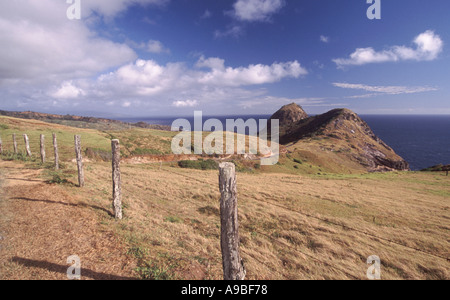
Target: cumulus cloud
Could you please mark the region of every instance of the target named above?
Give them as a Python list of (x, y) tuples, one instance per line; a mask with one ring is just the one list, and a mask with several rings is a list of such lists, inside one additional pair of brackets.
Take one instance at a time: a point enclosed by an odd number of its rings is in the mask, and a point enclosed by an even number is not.
[(65, 80), (93, 75), (106, 69), (115, 67), (136, 59), (136, 53), (126, 45), (117, 43), (98, 37), (82, 22), (68, 20), (66, 16), (67, 5), (65, 1), (43, 0), (38, 1), (24, 0), (16, 1), (0, 1), (0, 45), (8, 45), (0, 48), (0, 82), (8, 80), (27, 80), (34, 81)]
[(58, 99), (75, 99), (86, 94), (83, 89), (76, 87), (71, 81), (67, 81), (62, 83), (61, 87), (54, 92), (49, 94), (52, 97)]
[(264, 65), (260, 64), (243, 67), (233, 68), (224, 66), (224, 61), (217, 58), (212, 58), (206, 59), (202, 56), (196, 66), (203, 66), (211, 68), (210, 72), (202, 74), (199, 78), (199, 82), (203, 84), (207, 84), (231, 86), (256, 85), (277, 82), (286, 77), (297, 78), (308, 73), (307, 70), (302, 67), (298, 61), (294, 61), (283, 63), (274, 63), (271, 65)]
[(268, 84), (276, 82), (286, 78), (297, 78), (308, 73), (297, 61), (282, 63), (275, 63), (271, 65), (264, 65), (260, 64), (234, 68), (225, 66), (225, 60), (218, 58), (206, 58), (202, 56), (195, 65), (195, 68), (191, 69), (182, 63), (169, 63), (165, 65), (161, 65), (152, 60), (139, 60), (121, 67), (116, 71), (100, 76), (97, 82), (99, 86), (109, 85), (108, 90), (127, 89), (136, 94), (149, 96), (159, 94), (165, 91), (178, 91), (194, 89), (200, 89), (206, 86), (231, 87), (235, 87)]
[(227, 101), (232, 101), (238, 103), (266, 96), (267, 92), (263, 87), (259, 89), (246, 89), (251, 86), (256, 87), (276, 82), (288, 78), (297, 78), (308, 73), (297, 61), (267, 65), (262, 64), (237, 67), (227, 66), (225, 60), (215, 57), (207, 58), (203, 56), (191, 67), (183, 63), (169, 63), (162, 65), (153, 60), (145, 60), (139, 59), (132, 63), (127, 64), (111, 72), (100, 75), (96, 80), (92, 81), (81, 80), (72, 84), (83, 90), (83, 99), (94, 99), (98, 102), (107, 104), (112, 99), (127, 99), (135, 107), (149, 105), (170, 106), (180, 108), (189, 108), (199, 106), (203, 104), (215, 105)]
[(265, 85), (288, 79), (296, 79), (308, 73), (298, 61), (276, 62), (269, 64), (255, 64), (240, 66), (228, 66), (224, 59), (216, 57), (201, 57), (191, 66), (183, 62), (173, 62), (162, 64), (152, 60), (139, 59), (137, 54), (131, 47), (147, 50), (154, 53), (162, 53), (169, 50), (159, 41), (153, 40), (140, 44), (114, 42), (98, 35), (93, 25), (86, 20), (90, 15), (108, 18), (113, 18), (132, 5), (162, 5), (168, 1), (150, 0), (82, 1), (82, 21), (69, 21), (65, 13), (68, 7), (66, 1), (52, 0), (17, 0), (0, 2), (0, 44), (5, 46), (0, 47), (0, 98), (5, 99), (15, 99), (3, 104), (5, 109), (23, 108), (48, 110), (56, 108), (64, 110), (74, 105), (91, 111), (119, 106), (138, 113), (149, 107), (155, 111), (169, 107), (188, 108), (199, 106), (205, 103), (216, 105), (242, 102), (267, 96)]
[(421, 61), (428, 61), (435, 60), (442, 51), (443, 49), (443, 42), (439, 35), (435, 34), (434, 31), (429, 30), (417, 36), (414, 40), (415, 48), (403, 46), (394, 46), (382, 51), (375, 51), (372, 47), (364, 48), (358, 48), (351, 54), (349, 58), (341, 58), (333, 60), (337, 65), (340, 68), (351, 65), (363, 65), (373, 63), (393, 62), (410, 60)]
[(238, 0), (233, 7), (234, 9), (233, 14), (235, 18), (241, 21), (246, 21), (250, 22), (257, 21), (269, 21), (271, 16), (279, 11), (285, 4), (285, 0)]

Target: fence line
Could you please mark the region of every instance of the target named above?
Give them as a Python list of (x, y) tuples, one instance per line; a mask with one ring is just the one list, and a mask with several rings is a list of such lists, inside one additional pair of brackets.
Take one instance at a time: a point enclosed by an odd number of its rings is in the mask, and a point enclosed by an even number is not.
[(41, 161), (43, 165), (46, 161), (45, 144), (45, 137), (42, 133), (40, 136), (40, 147)]
[[(222, 163), (219, 167), (219, 189), (221, 193), (220, 207), (221, 229), (220, 240), (224, 273), (224, 280), (244, 280), (246, 271), (239, 253), (240, 249), (238, 218), (237, 191), (235, 165), (231, 163)], [(378, 242), (383, 241), (393, 244), (437, 258), (446, 260), (448, 262), (449, 258), (436, 254), (386, 238), (378, 236), (363, 230), (355, 228), (326, 219), (270, 201), (258, 199), (248, 194), (243, 195), (256, 202), (263, 203), (289, 211), (296, 213), (305, 217), (315, 219), (330, 225), (338, 226), (344, 229), (362, 234)], [(115, 217), (122, 220), (122, 196), (121, 192), (120, 155), (120, 144), (119, 140), (111, 140), (112, 153), (113, 205)], [(79, 187), (85, 186), (81, 147), (81, 138), (78, 134), (74, 136), (76, 158), (78, 173)], [(313, 260), (344, 274), (349, 277), (355, 279), (361, 279), (344, 270), (304, 252), (294, 245), (296, 252), (300, 253)], [(162, 162), (160, 162), (159, 170), (163, 170), (207, 185), (215, 189), (218, 188), (211, 183), (200, 180), (194, 177), (190, 176), (166, 169), (162, 169)], [(271, 241), (289, 248), (293, 246), (282, 240), (277, 239), (261, 231), (254, 229), (253, 231), (265, 237)], [(55, 169), (59, 170), (59, 158), (56, 134), (53, 134), (53, 143), (55, 154)], [(45, 136), (41, 134), (40, 139), (41, 161), (45, 164)], [(27, 156), (32, 157), (28, 136), (23, 134)], [(247, 253), (248, 256), (275, 272), (284, 277), (285, 275), (270, 267), (263, 262)], [(13, 139), (14, 153), (17, 154), (17, 147), (16, 134), (12, 134)], [(3, 153), (3, 144), (0, 137), (0, 153)], [(248, 251), (243, 249), (244, 253)], [(188, 200), (188, 202), (195, 203)]]
[[(286, 207), (282, 205), (268, 201), (257, 199), (250, 195), (246, 195), (247, 197), (252, 199), (257, 202), (265, 203), (292, 212), (327, 223), (333, 225), (341, 227), (347, 230), (357, 232), (365, 235), (373, 239), (384, 240), (384, 241), (416, 251), (421, 252), (424, 254), (449, 261), (450, 258), (431, 253), (422, 249), (410, 246), (394, 241), (390, 239), (381, 237), (364, 231), (363, 230), (350, 227), (344, 224), (340, 224), (327, 219), (325, 219), (305, 213), (295, 209)], [(187, 175), (178, 173), (173, 171), (168, 171), (173, 173), (198, 181), (202, 183), (206, 183), (205, 181), (201, 181), (197, 179)]]
[(85, 183), (84, 178), (84, 174), (82, 157), (81, 148), (81, 138), (79, 135), (75, 135), (74, 137), (75, 143), (75, 147), (76, 159), (78, 174), (79, 187), (84, 187)]
[(54, 155), (55, 159), (55, 170), (59, 170), (59, 153), (58, 148), (56, 132), (52, 134), (53, 140)]
[(122, 209), (122, 198), (121, 183), (120, 160), (120, 142), (116, 139), (111, 140), (112, 156), (112, 170), (113, 192), (113, 206), (114, 210), (115, 218), (119, 220), (123, 218)]
[(221, 193), (220, 206), (221, 232), (221, 248), (223, 260), (224, 280), (244, 280), (246, 272), (243, 262), (240, 255), (240, 242), (238, 218), (237, 185), (235, 166), (233, 163), (223, 163), (219, 165), (219, 188)]

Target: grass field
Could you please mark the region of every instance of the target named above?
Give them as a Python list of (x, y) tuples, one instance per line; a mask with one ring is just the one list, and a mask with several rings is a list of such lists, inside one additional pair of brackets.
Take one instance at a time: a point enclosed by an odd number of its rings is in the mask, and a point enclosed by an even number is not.
[[(294, 153), (283, 157), (278, 165), (238, 173), (238, 192), (241, 252), (247, 271), (247, 279), (366, 279), (367, 259), (371, 254), (381, 257), (381, 279), (450, 279), (449, 249), (450, 211), (450, 178), (443, 173), (400, 172), (367, 174), (357, 169), (345, 172), (333, 172), (323, 167), (323, 158), (303, 152), (303, 155)], [(56, 173), (49, 168), (41, 174), (46, 181), (57, 176), (66, 180), (57, 182), (69, 194), (78, 194), (84, 202), (104, 209), (95, 211), (100, 225), (113, 231), (137, 264), (136, 273), (142, 279), (222, 279), (222, 266), (220, 248), (220, 228), (218, 174), (216, 170), (205, 171), (179, 168), (176, 163), (152, 164), (122, 164), (124, 220), (117, 222), (106, 212), (111, 210), (111, 163), (93, 161), (85, 163), (86, 187), (82, 189), (76, 187), (76, 165), (71, 162), (73, 147), (73, 134), (82, 134), (83, 146), (109, 150), (111, 137), (119, 137), (128, 149), (147, 149), (149, 144), (158, 144), (154, 149), (164, 153), (166, 144), (172, 133), (133, 129), (133, 133), (121, 132), (100, 132), (93, 130), (73, 128), (39, 122), (0, 118), (4, 150), (11, 147), (7, 137), (13, 133), (30, 135), (32, 151), (38, 153), (38, 135), (43, 134), (49, 137), (56, 129), (66, 168)], [(29, 166), (40, 168), (39, 161), (28, 161)], [(311, 143), (299, 147), (315, 147)], [(51, 149), (50, 137), (47, 148)]]

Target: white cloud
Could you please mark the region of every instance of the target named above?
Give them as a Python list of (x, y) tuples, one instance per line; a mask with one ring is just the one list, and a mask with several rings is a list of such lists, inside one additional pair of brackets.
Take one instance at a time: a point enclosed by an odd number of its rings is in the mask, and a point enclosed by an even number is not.
[(125, 108), (126, 108), (130, 107), (132, 103), (130, 101), (127, 101), (123, 102), (121, 106)]
[(63, 83), (59, 89), (53, 93), (50, 93), (50, 96), (57, 99), (75, 99), (81, 96), (84, 96), (85, 94), (84, 90), (75, 86), (71, 81), (68, 81)]
[(169, 53), (170, 51), (164, 47), (164, 45), (159, 41), (154, 40), (150, 40), (145, 47), (148, 52), (153, 53), (159, 54), (162, 53)]
[(81, 21), (69, 21), (66, 16), (67, 5), (65, 1), (43, 0), (38, 1), (24, 0), (16, 1), (0, 1), (0, 44), (5, 46), (0, 47), (0, 83), (10, 80), (34, 82), (55, 81), (67, 80), (94, 75), (107, 69), (115, 67), (136, 59), (136, 53), (129, 47), (123, 44), (119, 44), (99, 37), (94, 33)]
[(230, 25), (224, 30), (216, 30), (214, 33), (215, 38), (219, 38), (226, 37), (230, 36), (234, 38), (237, 38), (243, 35), (244, 33), (244, 29), (242, 26), (238, 25)]
[(329, 41), (329, 37), (322, 35), (320, 37), (320, 41), (324, 43), (328, 43)]
[[(370, 92), (385, 94), (393, 95), (406, 94), (420, 93), (424, 92), (435, 91), (438, 89), (437, 88), (422, 86), (411, 87), (403, 86), (376, 86), (360, 84), (338, 83), (332, 83), (336, 87), (348, 89), (362, 90)], [(362, 95), (355, 96), (353, 97), (364, 98), (376, 95), (378, 94), (369, 94), (367, 95)]]
[(250, 21), (248, 22), (257, 21), (269, 21), (271, 16), (279, 11), (285, 4), (285, 0), (239, 0), (233, 5), (234, 9), (233, 13), (235, 18), (241, 21)]
[(187, 100), (183, 101), (174, 101), (172, 104), (172, 106), (179, 108), (182, 107), (182, 108), (187, 107), (194, 107), (199, 105), (199, 102), (196, 100)]
[[(161, 64), (151, 60), (141, 60), (131, 47), (124, 43), (117, 43), (102, 37), (95, 30), (95, 23), (90, 23), (86, 18), (97, 16), (101, 18), (113, 18), (133, 5), (165, 4), (166, 0), (119, 0), (113, 1), (87, 0), (81, 2), (83, 10), (81, 21), (71, 21), (67, 19), (66, 12), (68, 6), (65, 1), (55, 0), (17, 0), (15, 1), (0, 1), (0, 89), (0, 99), (10, 99), (13, 104), (3, 106), (9, 109), (21, 108), (46, 110), (47, 109), (68, 109), (69, 100), (77, 100), (70, 103), (91, 111), (108, 109), (112, 111), (118, 106), (140, 113), (147, 107), (154, 112), (172, 107), (189, 108), (206, 104), (216, 106), (233, 104), (265, 97), (269, 93), (261, 86), (292, 78), (298, 78), (309, 73), (297, 61), (277, 62), (270, 64), (256, 64), (240, 66), (229, 66), (221, 57), (201, 57), (192, 67), (182, 62), (176, 62)], [(152, 40), (139, 44), (127, 41), (134, 48), (146, 49), (155, 53), (169, 52), (160, 41)]]
[(415, 37), (414, 42), (417, 48), (412, 48), (404, 46), (394, 46), (382, 51), (375, 51), (372, 47), (364, 48), (358, 48), (346, 59), (341, 58), (332, 60), (337, 64), (338, 68), (351, 65), (363, 65), (373, 63), (393, 62), (409, 60), (422, 61), (428, 61), (435, 60), (442, 51), (443, 49), (443, 42), (440, 37), (440, 36), (429, 30)]
[(126, 90), (131, 94), (148, 96), (157, 95), (169, 91), (177, 91), (182, 92), (183, 90), (198, 89), (215, 86), (220, 87), (235, 87), (267, 84), (277, 82), (285, 78), (297, 78), (308, 73), (306, 69), (302, 68), (297, 61), (282, 63), (275, 63), (271, 65), (264, 65), (260, 64), (234, 68), (225, 66), (225, 60), (218, 58), (206, 58), (202, 56), (195, 65), (196, 69), (189, 69), (182, 63), (170, 63), (164, 66), (152, 60), (139, 60), (121, 67), (117, 71), (100, 76), (96, 85), (103, 90), (117, 90), (118, 92)]
[(122, 106), (137, 109), (147, 107), (164, 107), (191, 108), (206, 104), (214, 106), (233, 103), (237, 104), (267, 96), (267, 92), (264, 88), (256, 89), (245, 89), (251, 86), (255, 87), (276, 82), (288, 78), (297, 78), (308, 73), (297, 61), (267, 65), (260, 64), (234, 68), (227, 66), (224, 60), (220, 58), (206, 58), (201, 56), (191, 69), (184, 63), (170, 63), (162, 65), (152, 60), (137, 60), (136, 62), (127, 64), (114, 71), (100, 75), (96, 80), (79, 80), (71, 84), (83, 90), (82, 99), (106, 105), (113, 99), (126, 99)]
[(90, 16), (94, 12), (95, 12), (107, 18), (112, 18), (129, 8), (130, 6), (137, 5), (146, 6), (150, 5), (154, 5), (161, 6), (167, 4), (171, 0), (111, 0), (107, 1), (103, 0), (81, 0), (82, 18)]
[(235, 86), (256, 85), (277, 82), (284, 78), (290, 77), (293, 78), (299, 78), (300, 76), (308, 74), (307, 70), (302, 67), (297, 61), (282, 63), (274, 63), (271, 65), (264, 65), (260, 64), (243, 67), (233, 68), (224, 66), (224, 61), (217, 58), (211, 58), (206, 60), (202, 56), (196, 66), (202, 66), (209, 67), (212, 71), (202, 74), (199, 78), (199, 82), (203, 84), (207, 84), (229, 86)]

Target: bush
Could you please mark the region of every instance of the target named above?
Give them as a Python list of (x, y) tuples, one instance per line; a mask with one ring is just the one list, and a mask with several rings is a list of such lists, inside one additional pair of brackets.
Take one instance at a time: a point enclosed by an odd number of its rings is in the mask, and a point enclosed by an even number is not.
[(303, 164), (303, 162), (301, 160), (297, 159), (294, 158), (293, 160), (294, 162), (299, 164)]
[(204, 160), (192, 161), (188, 160), (180, 161), (178, 162), (178, 166), (182, 168), (196, 169), (203, 170), (214, 170), (218, 169), (218, 163), (215, 161), (210, 159), (208, 160)]

